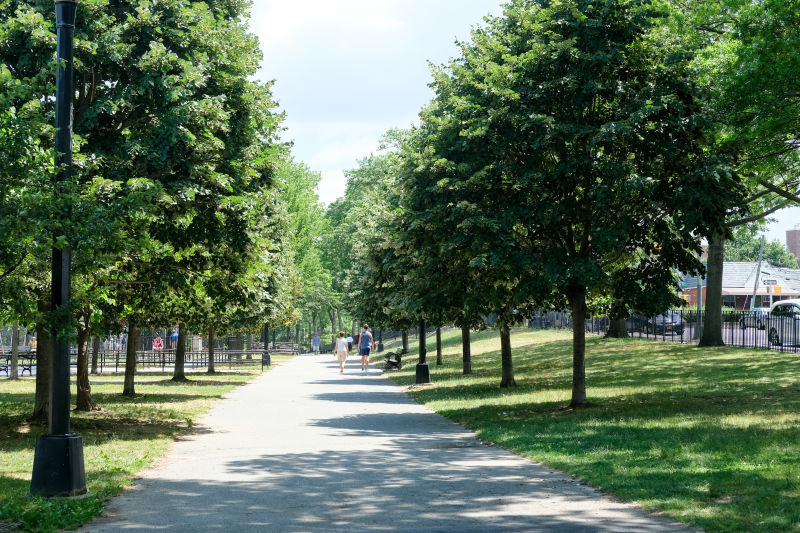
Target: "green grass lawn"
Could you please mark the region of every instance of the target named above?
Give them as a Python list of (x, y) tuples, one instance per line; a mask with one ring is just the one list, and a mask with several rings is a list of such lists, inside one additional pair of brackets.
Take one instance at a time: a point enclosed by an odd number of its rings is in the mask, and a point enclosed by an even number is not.
[(408, 386), (414, 398), (447, 417), (475, 431), (480, 438), (569, 473), (602, 490), (660, 512), (679, 521), (711, 531), (800, 531), (800, 354), (730, 348), (701, 348), (660, 341), (587, 339), (587, 392), (592, 408), (567, 410), (571, 391), (571, 338), (569, 332), (514, 330), (512, 340), (517, 388), (500, 390), (499, 336), (492, 330), (473, 334), (473, 376), (461, 375), (460, 331), (447, 332), (443, 339), (444, 365), (435, 366), (435, 339), (428, 339), (428, 357), (433, 385), (413, 386), (417, 345), (412, 346), (402, 371), (389, 374), (395, 381)]
[[(87, 484), (89, 495), (85, 497), (43, 499), (29, 494), (35, 442), (37, 436), (46, 432), (46, 427), (32, 426), (26, 421), (33, 409), (35, 379), (26, 377), (14, 382), (0, 378), (0, 530), (51, 531), (76, 528), (101, 512), (104, 502), (131, 484), (134, 476), (163, 454), (175, 439), (190, 432), (198, 417), (207, 412), (215, 401), (228, 392), (260, 375), (260, 364), (257, 369), (224, 370), (212, 375), (202, 372), (187, 372), (187, 383), (172, 383), (170, 373), (140, 373), (137, 378), (135, 398), (121, 396), (123, 378), (122, 374), (91, 377), (93, 399), (102, 410), (89, 413), (72, 412), (71, 429), (82, 436)], [(273, 357), (273, 364), (280, 364), (286, 357)], [(76, 393), (73, 382), (73, 402)]]

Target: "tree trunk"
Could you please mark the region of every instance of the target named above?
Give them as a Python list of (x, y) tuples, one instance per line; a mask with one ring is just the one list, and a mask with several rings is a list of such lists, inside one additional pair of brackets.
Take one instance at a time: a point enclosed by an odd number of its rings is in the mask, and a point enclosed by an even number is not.
[(443, 364), (442, 353), (441, 327), (436, 328), (436, 347), (437, 353), (436, 362), (437, 366), (441, 366)]
[[(51, 373), (51, 362), (53, 351), (53, 343), (48, 327), (43, 323), (36, 323), (37, 344), (36, 357), (36, 377), (34, 411), (31, 418), (31, 422), (49, 424), (50, 391)], [(49, 312), (50, 308), (49, 302), (44, 299), (40, 299), (36, 305), (40, 314), (45, 314)]]
[(336, 335), (335, 322), (335, 315), (333, 309), (331, 308), (332, 309), (328, 309), (328, 313), (331, 325), (331, 329), (332, 341), (335, 345), (337, 334)]
[(352, 320), (351, 329), (351, 334), (353, 337), (357, 337), (358, 331), (358, 321), (355, 319)]
[(464, 375), (468, 375), (472, 374), (471, 361), (471, 357), (470, 330), (469, 326), (461, 326), (462, 340), (462, 372)]
[(588, 404), (586, 395), (585, 374), (585, 332), (584, 325), (586, 310), (586, 291), (585, 287), (579, 287), (571, 290), (568, 295), (569, 303), (571, 307), (573, 327), (573, 367), (572, 396), (570, 407), (582, 407)]
[(317, 320), (317, 312), (313, 310), (312, 315), (312, 329), (313, 333), (312, 334), (312, 338), (314, 335), (318, 335)]
[(123, 396), (135, 396), (135, 387), (134, 383), (136, 370), (136, 352), (138, 347), (139, 335), (139, 328), (135, 325), (129, 322), (128, 331), (128, 335), (126, 349), (125, 372), (123, 391)]
[(19, 323), (15, 321), (12, 325), (11, 352), (10, 358), (9, 379), (16, 380), (19, 376), (19, 336)]
[(408, 330), (404, 329), (401, 334), (402, 341), (402, 345), (401, 354), (405, 354), (409, 352)]
[(178, 329), (178, 339), (175, 354), (175, 364), (173, 374), (172, 381), (181, 382), (188, 381), (185, 375), (185, 354), (186, 350), (185, 341), (185, 327), (183, 324), (179, 324)]
[(338, 322), (339, 331), (344, 331), (342, 318), (341, 315), (341, 308), (337, 306), (336, 311)]
[[(246, 350), (247, 348), (248, 352), (252, 351), (253, 343), (253, 336), (252, 334), (248, 334), (247, 341), (247, 345)], [(252, 360), (252, 353), (247, 353), (245, 359), (250, 360)]]
[(510, 336), (510, 329), (507, 325), (502, 326), (500, 332), (501, 348), (502, 376), (500, 386), (502, 388), (516, 386), (514, 375)]
[(208, 357), (208, 368), (207, 372), (211, 374), (215, 373), (215, 359), (214, 361), (215, 353), (214, 349), (215, 335), (215, 328), (211, 326), (208, 330), (208, 345), (207, 349)]
[(426, 331), (426, 325), (425, 320), (421, 320), (418, 332), (419, 364), (427, 364), (427, 360)]
[(623, 316), (623, 318), (615, 318), (610, 320), (609, 328), (604, 338), (629, 338), (629, 336), (626, 325), (626, 320)]
[(95, 375), (99, 374), (98, 368), (98, 364), (100, 344), (100, 337), (96, 335), (92, 337), (92, 347), (91, 370), (91, 374)]
[(724, 255), (724, 236), (716, 233), (710, 237), (708, 248), (707, 275), (707, 283), (705, 301), (705, 310), (703, 317), (702, 337), (699, 343), (700, 346), (723, 346), (722, 331), (722, 282)]
[(77, 344), (78, 349), (77, 360), (77, 384), (76, 411), (90, 411), (96, 408), (91, 396), (91, 387), (89, 379), (89, 368), (88, 345), (90, 334), (90, 328), (80, 325), (78, 329)]

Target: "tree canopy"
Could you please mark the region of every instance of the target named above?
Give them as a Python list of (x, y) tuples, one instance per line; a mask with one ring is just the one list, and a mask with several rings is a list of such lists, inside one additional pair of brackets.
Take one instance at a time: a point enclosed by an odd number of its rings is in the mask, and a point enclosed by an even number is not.
[(507, 4), (503, 16), (489, 19), (486, 27), (473, 30), (472, 41), (461, 45), (462, 56), (435, 72), (436, 100), (423, 115), (423, 139), (412, 176), (405, 181), (414, 216), (409, 225), (422, 224), (430, 235), (445, 235), (448, 241), (460, 240), (484, 301), (493, 307), (503, 323), (514, 323), (515, 312), (534, 306), (570, 306), (575, 328), (573, 405), (586, 404), (583, 364), (583, 321), (588, 297), (617, 289), (616, 296), (636, 302), (640, 295), (675, 287), (674, 268), (686, 271), (700, 268), (696, 258), (701, 237), (713, 229), (724, 231), (722, 206), (734, 204), (738, 188), (734, 179), (705, 149), (705, 113), (689, 71), (691, 54), (671, 44), (655, 22), (667, 15), (654, 4), (642, 1), (589, 2), (580, 0), (546, 3), (515, 1)]

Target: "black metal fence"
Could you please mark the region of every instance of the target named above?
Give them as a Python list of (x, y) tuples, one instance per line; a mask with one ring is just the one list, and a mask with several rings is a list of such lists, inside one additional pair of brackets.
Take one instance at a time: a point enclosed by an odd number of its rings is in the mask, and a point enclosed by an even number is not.
[[(746, 312), (727, 309), (722, 314), (722, 338), (725, 345), (798, 353), (800, 349), (800, 313), (791, 313), (775, 316), (763, 311)], [(702, 335), (703, 317), (694, 310), (671, 310), (652, 318), (634, 314), (625, 320), (625, 329), (630, 337), (684, 343), (698, 343)], [(216, 343), (215, 365), (221, 368), (234, 368), (244, 364), (269, 365), (269, 358), (264, 356), (263, 340), (249, 336), (244, 343), (247, 349), (226, 349), (241, 344), (241, 336), (222, 339)], [(161, 332), (147, 332), (139, 343), (150, 348), (137, 351), (137, 369), (166, 369), (174, 366), (176, 351), (165, 344), (165, 349), (152, 350), (153, 339)], [(104, 339), (97, 357), (97, 371), (123, 371), (125, 364), (125, 338), (121, 336)], [(527, 319), (526, 324), (530, 329), (572, 329), (572, 319), (568, 313), (548, 311)], [(35, 346), (23, 345), (19, 347), (18, 363), (20, 375), (34, 375), (36, 366)], [(208, 350), (192, 350), (188, 339), (185, 366), (190, 369), (208, 367)], [(605, 316), (586, 318), (585, 325), (587, 334), (606, 335), (612, 322)], [(0, 348), (0, 375), (10, 375), (10, 347), (2, 344)], [(384, 331), (379, 334), (384, 342), (401, 336), (400, 331)], [(70, 365), (77, 366), (77, 353), (73, 348)], [(279, 343), (271, 344), (270, 349), (275, 349)], [(411, 330), (409, 336), (414, 337), (416, 332)], [(332, 345), (322, 347), (331, 349)]]
[[(270, 365), (270, 357), (261, 349), (253, 350), (223, 350), (215, 351), (214, 360), (216, 369), (231, 369), (249, 365), (262, 368)], [(136, 370), (165, 370), (174, 368), (175, 362), (175, 350), (147, 350), (136, 352)], [(121, 349), (111, 351), (102, 351), (97, 354), (97, 373), (112, 372), (121, 372), (125, 371), (126, 352)], [(26, 347), (19, 352), (18, 359), (18, 371), (20, 376), (31, 376), (36, 374), (36, 352)], [(186, 351), (185, 356), (184, 368), (189, 369), (207, 368), (209, 364), (209, 355), (207, 350), (200, 351)], [(10, 350), (4, 349), (0, 351), (0, 375), (10, 376), (11, 357)], [(74, 350), (71, 354), (70, 367), (77, 368), (77, 354)]]
[[(726, 345), (739, 347), (767, 349), (792, 352), (800, 352), (800, 314), (790, 314), (772, 315), (767, 312), (759, 311), (749, 312), (727, 309), (722, 313), (722, 340)], [(685, 343), (699, 343), (704, 325), (704, 317), (695, 310), (671, 310), (661, 315), (650, 317), (639, 315), (632, 315), (625, 320), (625, 329), (630, 337)], [(528, 319), (528, 327), (540, 329), (572, 329), (572, 318), (566, 313), (550, 312)], [(611, 326), (611, 322), (607, 316), (587, 318), (585, 326), (587, 333), (605, 335)]]

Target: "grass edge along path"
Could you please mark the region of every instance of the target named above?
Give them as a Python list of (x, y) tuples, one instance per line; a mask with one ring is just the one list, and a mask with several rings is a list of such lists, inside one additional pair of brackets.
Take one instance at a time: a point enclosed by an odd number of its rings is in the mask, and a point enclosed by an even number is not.
[[(587, 338), (587, 392), (592, 408), (568, 410), (571, 384), (571, 337), (569, 332), (518, 329), (511, 332), (517, 388), (500, 389), (499, 337), (495, 331), (472, 332), (473, 376), (461, 375), (460, 330), (443, 334), (444, 365), (435, 365), (435, 343), (427, 342), (432, 385), (414, 386), (417, 345), (411, 345), (402, 370), (386, 373), (391, 379), (407, 388), (412, 397), (437, 412), (477, 433), (478, 437), (527, 458), (564, 471), (601, 490), (684, 523), (710, 531), (800, 532), (800, 355), (735, 348), (704, 348), (659, 341)], [(376, 353), (374, 363), (382, 363), (382, 356)]]
[[(136, 396), (131, 398), (121, 396), (123, 375), (91, 376), (93, 398), (102, 410), (88, 413), (71, 412), (72, 430), (82, 435), (88, 494), (82, 497), (49, 499), (33, 496), (29, 492), (35, 440), (38, 435), (46, 432), (46, 427), (32, 426), (26, 420), (32, 410), (35, 379), (27, 377), (17, 381), (0, 380), (0, 531), (16, 531), (49, 532), (79, 527), (101, 513), (106, 502), (132, 484), (135, 477), (167, 452), (172, 442), (194, 431), (196, 420), (209, 411), (222, 396), (261, 375), (260, 366), (236, 371), (225, 371), (210, 375), (203, 370), (187, 373), (188, 383), (171, 382), (171, 373), (156, 373), (142, 372), (137, 375)], [(290, 358), (273, 356), (273, 367)], [(73, 380), (72, 389), (73, 405), (76, 392)]]

